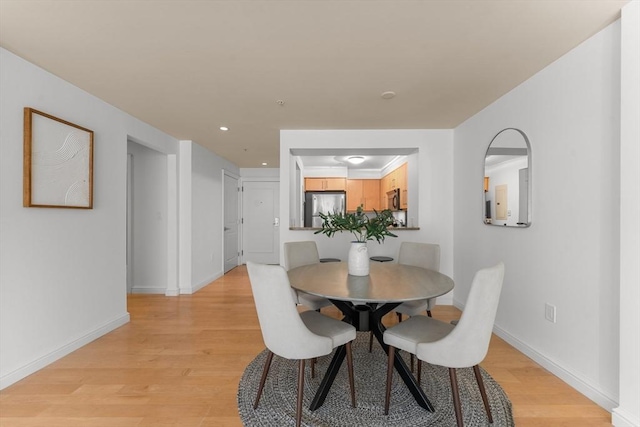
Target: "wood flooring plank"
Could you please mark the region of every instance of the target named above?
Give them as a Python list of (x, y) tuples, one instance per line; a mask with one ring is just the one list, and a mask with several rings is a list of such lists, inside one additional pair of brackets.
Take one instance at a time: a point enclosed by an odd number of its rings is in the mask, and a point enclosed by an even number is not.
[(86, 417), (77, 418), (71, 417), (50, 417), (28, 418), (15, 418), (2, 416), (0, 419), (0, 427), (138, 427), (143, 419), (141, 418), (115, 417), (106, 418)]
[[(149, 426), (218, 427), (242, 426), (237, 410), (236, 394), (239, 381), (245, 368), (264, 348), (245, 266), (239, 267), (194, 294), (168, 298), (163, 295), (128, 295), (128, 310), (131, 316), (130, 322), (0, 392), (0, 427), (145, 427)], [(501, 385), (512, 401), (516, 426), (521, 427), (595, 427), (610, 426), (611, 415), (498, 337), (493, 335), (486, 360), (481, 364)], [(433, 311), (434, 317), (447, 322), (460, 317), (460, 311), (451, 306), (437, 306)], [(395, 313), (390, 313), (382, 320), (388, 327), (398, 322)], [(323, 313), (340, 319), (340, 312), (334, 307), (323, 308)]]

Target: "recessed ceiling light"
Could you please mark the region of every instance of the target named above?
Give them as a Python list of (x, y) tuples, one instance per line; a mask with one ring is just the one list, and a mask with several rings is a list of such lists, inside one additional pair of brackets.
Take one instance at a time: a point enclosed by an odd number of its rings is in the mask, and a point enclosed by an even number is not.
[(279, 106), (283, 106), (285, 103), (285, 101), (283, 100), (276, 100), (276, 104), (281, 105)]
[(267, 166), (267, 162), (262, 162), (261, 165), (263, 166)]
[(355, 165), (360, 164), (363, 162), (364, 162), (365, 158), (361, 156), (352, 156), (348, 158), (347, 157), (347, 161)]
[(229, 129), (228, 127), (224, 126), (220, 126), (219, 130), (220, 129), (222, 131), (228, 131)]
[(386, 91), (382, 93), (381, 96), (384, 99), (390, 99), (394, 97), (395, 97), (396, 93), (392, 91)]

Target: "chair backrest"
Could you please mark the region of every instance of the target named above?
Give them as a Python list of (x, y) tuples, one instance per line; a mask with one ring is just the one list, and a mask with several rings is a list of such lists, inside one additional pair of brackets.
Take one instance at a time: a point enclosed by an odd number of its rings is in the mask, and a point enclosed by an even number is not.
[(288, 242), (284, 243), (284, 261), (286, 271), (305, 265), (320, 263), (319, 255), (315, 241), (300, 241), (296, 242)]
[(421, 267), (437, 271), (439, 271), (440, 265), (440, 249), (439, 245), (435, 244), (408, 242), (402, 242), (400, 248), (398, 258), (398, 264)]
[(247, 262), (247, 268), (263, 338), (266, 346), (274, 353), (282, 357), (290, 359), (305, 359), (332, 352), (332, 338), (317, 335), (313, 333), (306, 327), (297, 310), (286, 271), (280, 265), (266, 265)]
[(431, 363), (452, 368), (470, 367), (479, 364), (486, 356), (488, 349), (498, 305), (504, 277), (504, 265), (501, 261), (496, 266), (478, 271), (474, 277), (464, 310), (458, 323), (452, 331), (439, 341), (418, 344), (416, 353), (419, 358)]

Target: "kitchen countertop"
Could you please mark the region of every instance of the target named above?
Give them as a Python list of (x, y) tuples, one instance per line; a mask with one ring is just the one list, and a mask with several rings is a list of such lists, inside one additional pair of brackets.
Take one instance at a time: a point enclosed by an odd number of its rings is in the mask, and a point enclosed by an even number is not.
[[(420, 228), (418, 227), (390, 227), (389, 230), (394, 231), (403, 231), (407, 230), (411, 231), (420, 230)], [(309, 231), (321, 230), (321, 228), (315, 227), (289, 227), (289, 230), (299, 231), (302, 230), (311, 230)]]

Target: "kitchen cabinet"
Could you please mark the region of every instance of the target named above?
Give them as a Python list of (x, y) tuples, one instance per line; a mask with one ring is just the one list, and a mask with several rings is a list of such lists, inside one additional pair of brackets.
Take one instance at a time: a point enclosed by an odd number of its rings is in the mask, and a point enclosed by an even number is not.
[(346, 191), (346, 178), (305, 178), (305, 191)]
[(362, 205), (365, 211), (380, 210), (380, 196), (381, 192), (380, 187), (381, 183), (380, 180), (374, 179), (348, 179), (346, 188), (347, 206), (347, 211), (353, 211), (357, 210), (358, 206)]
[(380, 183), (380, 203), (381, 209), (386, 209), (388, 208), (387, 203), (387, 192), (390, 191), (390, 180), (391, 182), (390, 174), (388, 174), (381, 178)]
[(402, 164), (396, 171), (396, 178), (397, 188), (399, 188), (401, 193), (400, 196), (400, 208), (404, 210), (408, 209), (408, 190), (407, 167), (407, 163)]
[(387, 192), (397, 189), (400, 189), (401, 193), (401, 209), (407, 209), (408, 205), (407, 197), (408, 193), (407, 162), (386, 175), (380, 180), (381, 184), (380, 193), (381, 206), (383, 209), (387, 209)]

